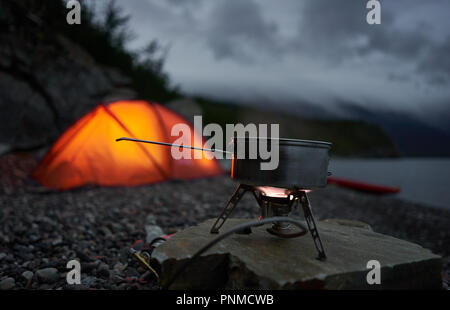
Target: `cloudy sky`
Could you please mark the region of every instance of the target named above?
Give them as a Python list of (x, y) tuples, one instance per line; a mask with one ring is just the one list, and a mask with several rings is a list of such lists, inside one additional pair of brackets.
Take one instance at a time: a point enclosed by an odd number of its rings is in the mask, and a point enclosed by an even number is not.
[(131, 15), (130, 28), (137, 37), (128, 44), (134, 49), (141, 47), (150, 40), (157, 39), (161, 44), (171, 46), (165, 66), (174, 84), (178, 84), (187, 93), (206, 94), (220, 97), (253, 101), (268, 101), (281, 104), (292, 104), (296, 101), (304, 101), (333, 108), (336, 102), (351, 102), (375, 109), (389, 108), (412, 112), (418, 115), (426, 115), (447, 110), (450, 103), (450, 0), (399, 0), (381, 1), (381, 25), (368, 25), (366, 21), (366, 0), (124, 0), (120, 0), (116, 2), (126, 13)]

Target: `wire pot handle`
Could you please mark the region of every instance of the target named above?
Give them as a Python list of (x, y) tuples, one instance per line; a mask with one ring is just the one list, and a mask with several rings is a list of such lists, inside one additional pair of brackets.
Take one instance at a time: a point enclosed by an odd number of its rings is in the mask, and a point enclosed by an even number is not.
[(234, 154), (231, 152), (219, 149), (212, 149), (196, 147), (192, 146), (188, 146), (176, 144), (162, 142), (146, 140), (131, 138), (126, 137), (122, 137), (115, 140), (116, 142), (123, 141), (129, 141), (136, 142), (153, 144), (167, 146), (171, 146), (191, 149), (204, 151), (211, 152), (221, 152), (223, 153)]

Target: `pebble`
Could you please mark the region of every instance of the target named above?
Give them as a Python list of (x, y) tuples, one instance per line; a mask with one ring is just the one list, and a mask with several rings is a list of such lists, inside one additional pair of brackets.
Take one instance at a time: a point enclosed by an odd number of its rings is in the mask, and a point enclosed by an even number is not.
[(145, 273), (141, 275), (140, 280), (143, 280), (148, 281), (154, 277), (156, 276), (152, 273), (153, 272), (147, 271)]
[(100, 231), (106, 238), (112, 238), (113, 236), (112, 232), (106, 227), (102, 227), (101, 226)]
[(102, 278), (109, 278), (110, 274), (109, 270), (109, 266), (107, 264), (101, 263), (98, 268), (97, 272), (97, 276), (98, 276)]
[(15, 260), (14, 256), (10, 254), (11, 255), (7, 255), (4, 259), (6, 262), (11, 263), (15, 261)]
[(0, 290), (9, 290), (15, 287), (15, 282), (14, 278), (8, 277), (1, 281), (0, 282)]
[(63, 242), (61, 238), (58, 238), (52, 241), (52, 245), (55, 246), (61, 245)]
[(3, 234), (0, 232), (0, 242), (7, 243), (11, 242), (10, 241), (9, 237), (8, 236)]
[(92, 261), (92, 260), (88, 255), (81, 251), (76, 251), (77, 256), (83, 261), (88, 262)]
[(127, 266), (125, 263), (125, 265), (119, 262), (117, 263), (113, 266), (113, 269), (119, 272), (123, 272)]
[(146, 242), (149, 243), (154, 240), (154, 239), (162, 236), (163, 235), (164, 235), (163, 231), (160, 226), (154, 225), (145, 225), (144, 230), (145, 228), (146, 236)]
[(22, 277), (28, 281), (30, 281), (33, 277), (34, 273), (30, 271), (25, 271), (21, 274), (22, 276)]
[(57, 269), (55, 268), (45, 268), (43, 269), (39, 269), (36, 273), (38, 278), (40, 282), (50, 284), (55, 282), (59, 280), (59, 273)]
[(81, 263), (81, 272), (89, 274), (96, 269), (97, 265), (98, 264), (92, 263), (83, 263), (85, 262)]
[(81, 284), (88, 287), (93, 287), (97, 283), (99, 279), (93, 276), (86, 276), (81, 278)]
[(123, 226), (119, 223), (113, 223), (112, 222), (111, 227), (115, 233), (119, 233), (120, 232), (123, 230)]
[(144, 222), (145, 225), (156, 225), (156, 216), (153, 214), (151, 213), (147, 215)]
[(126, 276), (129, 277), (139, 277), (140, 275), (140, 274), (137, 270), (136, 268), (132, 267), (127, 267), (126, 272)]

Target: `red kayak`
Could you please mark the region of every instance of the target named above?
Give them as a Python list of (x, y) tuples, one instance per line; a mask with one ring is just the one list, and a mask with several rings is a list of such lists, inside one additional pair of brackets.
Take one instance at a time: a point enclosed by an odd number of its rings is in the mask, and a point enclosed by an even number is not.
[(363, 182), (344, 179), (333, 177), (328, 177), (327, 182), (329, 184), (335, 184), (344, 187), (350, 188), (355, 190), (374, 193), (379, 194), (391, 194), (398, 193), (400, 189), (396, 187), (392, 187), (365, 183)]

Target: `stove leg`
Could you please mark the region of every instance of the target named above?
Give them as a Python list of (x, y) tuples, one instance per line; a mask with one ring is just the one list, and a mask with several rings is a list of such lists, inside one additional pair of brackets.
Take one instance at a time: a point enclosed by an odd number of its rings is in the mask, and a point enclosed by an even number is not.
[(219, 230), (230, 215), (238, 203), (245, 193), (249, 190), (247, 186), (240, 184), (239, 184), (232, 195), (229, 199), (224, 207), (221, 212), (219, 216), (211, 228), (210, 233), (219, 233)]
[(316, 248), (319, 254), (318, 257), (319, 260), (325, 260), (326, 256), (324, 248), (322, 244), (312, 211), (310, 203), (306, 193), (304, 191), (300, 198), (300, 201), (302, 205), (305, 217), (308, 227), (310, 231)]

